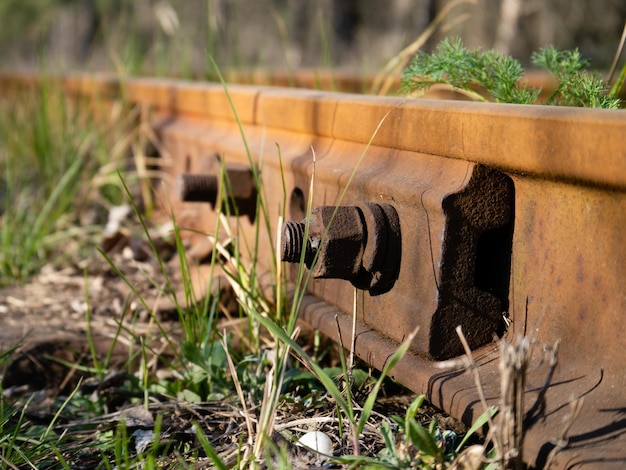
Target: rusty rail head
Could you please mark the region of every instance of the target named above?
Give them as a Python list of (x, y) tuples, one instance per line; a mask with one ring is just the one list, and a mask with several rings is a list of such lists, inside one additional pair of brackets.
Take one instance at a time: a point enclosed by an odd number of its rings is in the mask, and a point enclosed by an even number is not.
[[(240, 120), (247, 124), (367, 144), (375, 133), (372, 144), (384, 147), (438, 155), (467, 160), (516, 173), (534, 175), (546, 178), (622, 189), (626, 188), (626, 148), (624, 144), (624, 113), (618, 111), (524, 105), (514, 105), (372, 97), (301, 90), (295, 94), (292, 90), (236, 85), (229, 85), (229, 90)], [(132, 79), (125, 83), (126, 99), (145, 104), (169, 113), (232, 120), (234, 116), (222, 86), (147, 79)], [(524, 139), (528, 135), (534, 135), (533, 139)]]
[[(230, 84), (228, 90), (240, 121), (245, 124), (367, 144), (375, 133), (372, 144), (389, 148), (439, 155), (471, 161), (519, 174), (570, 182), (620, 189), (626, 189), (626, 147), (624, 143), (624, 113), (619, 111), (525, 105), (515, 105), (367, 96), (318, 91), (286, 89)], [(71, 76), (64, 79), (70, 92), (82, 95), (122, 96), (128, 101), (170, 114), (235, 121), (231, 105), (222, 85), (164, 79), (132, 78), (123, 81), (105, 76)], [(19, 86), (22, 78), (11, 75), (0, 75), (0, 83), (7, 87)], [(36, 77), (26, 76), (27, 82), (36, 83)]]

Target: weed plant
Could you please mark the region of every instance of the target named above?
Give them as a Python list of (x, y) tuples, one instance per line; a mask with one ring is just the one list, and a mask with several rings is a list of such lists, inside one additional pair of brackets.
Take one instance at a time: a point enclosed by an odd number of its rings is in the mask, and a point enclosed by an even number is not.
[[(403, 73), (402, 84), (405, 92), (423, 92), (435, 84), (443, 84), (466, 91), (477, 100), (486, 102), (492, 100), (503, 103), (528, 104), (536, 103), (541, 91), (522, 82), (524, 70), (521, 64), (513, 58), (493, 51), (470, 50), (465, 47), (460, 39), (446, 39), (440, 43), (432, 54), (419, 52)], [(535, 66), (548, 71), (559, 82), (557, 87), (544, 104), (553, 105), (619, 109), (620, 101), (615, 94), (619, 87), (611, 89), (598, 74), (587, 70), (590, 61), (583, 59), (578, 50), (560, 51), (553, 47), (547, 47), (533, 54), (532, 61)]]

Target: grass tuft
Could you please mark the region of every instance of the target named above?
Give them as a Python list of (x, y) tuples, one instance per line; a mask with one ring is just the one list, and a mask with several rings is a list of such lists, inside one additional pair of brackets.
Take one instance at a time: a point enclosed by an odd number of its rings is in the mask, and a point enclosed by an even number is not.
[(68, 252), (68, 244), (76, 246), (74, 252), (84, 252), (81, 241), (93, 241), (95, 235), (101, 232), (107, 209), (121, 200), (120, 188), (110, 184), (108, 176), (117, 168), (122, 170), (124, 147), (111, 152), (124, 133), (119, 126), (95, 122), (88, 108), (72, 104), (60, 83), (43, 79), (38, 87), (26, 90), (16, 99), (8, 99), (0, 109), (0, 286), (25, 281), (47, 263), (57, 265), (63, 262)]

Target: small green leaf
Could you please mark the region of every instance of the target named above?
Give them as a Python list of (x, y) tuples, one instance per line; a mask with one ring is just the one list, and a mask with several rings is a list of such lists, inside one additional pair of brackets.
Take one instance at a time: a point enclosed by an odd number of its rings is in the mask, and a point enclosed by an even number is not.
[(388, 422), (384, 420), (381, 426), (380, 431), (382, 436), (385, 443), (386, 448), (393, 458), (397, 459), (399, 458), (395, 444), (395, 440), (392, 432)]
[[(483, 52), (479, 49), (469, 50), (464, 47), (460, 39), (451, 40), (445, 39), (437, 47), (433, 53), (419, 52), (404, 71), (401, 82), (404, 92), (425, 91), (434, 84), (445, 84), (462, 90), (481, 101), (489, 101), (489, 98), (497, 102), (524, 104), (534, 104), (542, 91), (520, 83), (524, 72), (520, 63), (514, 58), (500, 54), (492, 50)], [(559, 84), (551, 96), (547, 99), (546, 104), (553, 105), (606, 108), (618, 109), (621, 103), (617, 96), (616, 88), (610, 89), (598, 74), (587, 71), (589, 61), (583, 58), (577, 49), (560, 51), (553, 47), (546, 47), (532, 55), (533, 64), (548, 71), (558, 80)]]
[(418, 395), (413, 401), (407, 409), (406, 413), (405, 422), (407, 422), (415, 418), (417, 413), (421, 407), (425, 399), (425, 395)]
[(395, 464), (381, 462), (379, 459), (360, 455), (344, 455), (346, 456), (337, 457), (332, 460), (335, 462), (348, 465), (352, 468), (356, 468), (373, 470), (382, 469), (396, 469), (399, 467)]
[(413, 445), (426, 455), (432, 457), (439, 463), (444, 462), (443, 450), (438, 446), (437, 442), (431, 434), (422, 426), (414, 420), (408, 421), (406, 430)]

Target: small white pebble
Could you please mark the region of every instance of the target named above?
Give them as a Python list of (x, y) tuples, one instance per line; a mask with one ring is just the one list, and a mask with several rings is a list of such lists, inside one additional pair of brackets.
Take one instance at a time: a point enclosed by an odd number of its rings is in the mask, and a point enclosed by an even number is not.
[(131, 206), (126, 204), (124, 205), (112, 207), (109, 212), (108, 216), (108, 220), (104, 230), (104, 235), (111, 235), (118, 231), (122, 222), (123, 222), (131, 212)]
[(304, 446), (317, 452), (322, 454), (329, 455), (333, 455), (333, 445), (331, 440), (328, 435), (323, 432), (319, 431), (313, 431), (305, 434), (298, 440), (298, 444)]

